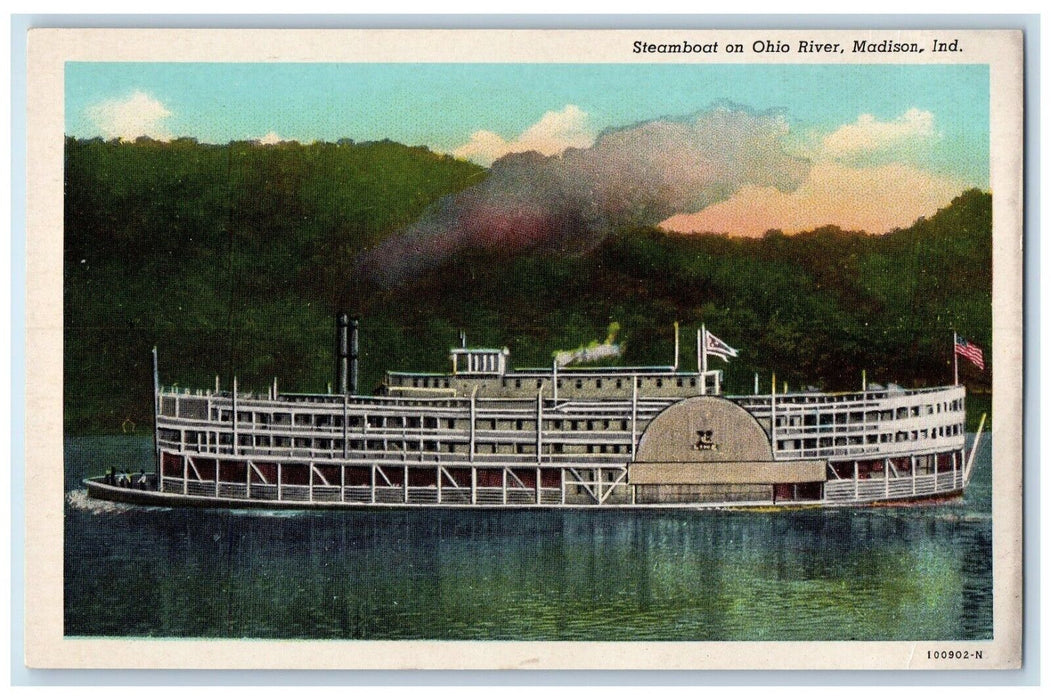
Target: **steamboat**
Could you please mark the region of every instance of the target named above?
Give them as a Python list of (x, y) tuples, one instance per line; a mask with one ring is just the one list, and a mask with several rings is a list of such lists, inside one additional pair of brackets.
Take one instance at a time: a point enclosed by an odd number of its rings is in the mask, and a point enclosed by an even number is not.
[(723, 395), (721, 370), (708, 370), (709, 354), (726, 360), (737, 352), (703, 328), (697, 334), (697, 371), (680, 370), (677, 328), (674, 365), (663, 367), (561, 367), (512, 369), (508, 348), (471, 348), (463, 341), (450, 352), (451, 369), (445, 373), (387, 372), (378, 395), (358, 394), (358, 322), (343, 315), (337, 321), (337, 391), (324, 394), (279, 393), (276, 382), (261, 394), (240, 392), (235, 377), (231, 389), (190, 390), (160, 385), (156, 349), (153, 353), (156, 472), (127, 476), (112, 473), (84, 480), (90, 497), (149, 505), (273, 509), (431, 507), (482, 508), (698, 508), (848, 507), (948, 499), (962, 494), (968, 483), (985, 416), (969, 453), (965, 448), (965, 388), (961, 385), (916, 389), (866, 384), (858, 392), (778, 392), (775, 379), (768, 394), (740, 395)]

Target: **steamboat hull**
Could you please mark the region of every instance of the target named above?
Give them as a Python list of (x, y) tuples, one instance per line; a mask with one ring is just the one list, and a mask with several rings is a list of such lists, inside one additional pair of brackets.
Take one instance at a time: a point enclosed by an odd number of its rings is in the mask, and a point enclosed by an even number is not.
[[(399, 510), (423, 508), (470, 508), (482, 510), (546, 510), (554, 508), (583, 510), (596, 508), (592, 505), (568, 503), (535, 505), (535, 503), (479, 504), (472, 505), (428, 502), (415, 503), (387, 502), (278, 501), (253, 498), (217, 498), (213, 496), (194, 496), (116, 486), (105, 483), (105, 477), (93, 477), (82, 481), (90, 498), (139, 506), (159, 507), (204, 508), (235, 510), (247, 509), (260, 510)], [(763, 512), (824, 508), (869, 507), (895, 507), (937, 505), (962, 498), (964, 492), (962, 488), (930, 496), (906, 497), (860, 503), (794, 502), (771, 503), (767, 502), (713, 502), (701, 503), (605, 504), (600, 507), (639, 510), (743, 510)]]
[[(195, 392), (158, 388), (156, 394), (157, 468), (131, 485), (109, 476), (85, 480), (91, 497), (146, 505), (236, 508), (300, 509), (451, 507), (460, 508), (741, 508), (750, 509), (869, 506), (946, 499), (960, 496), (968, 484), (974, 451), (965, 452), (963, 387), (836, 394), (799, 393), (730, 397), (704, 395), (705, 386), (684, 384), (684, 373), (659, 376), (564, 375), (561, 396), (537, 379), (535, 396), (528, 398), (512, 383), (503, 396), (416, 396), (409, 392), (388, 396), (241, 394), (235, 392)], [(588, 396), (604, 389), (621, 396)]]

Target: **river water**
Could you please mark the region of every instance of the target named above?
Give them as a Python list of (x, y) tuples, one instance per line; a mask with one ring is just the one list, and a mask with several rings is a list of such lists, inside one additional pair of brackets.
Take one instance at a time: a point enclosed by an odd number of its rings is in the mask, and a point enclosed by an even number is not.
[(79, 480), (109, 470), (152, 471), (150, 439), (123, 437), (69, 438), (65, 443), (65, 631), (68, 636), (355, 639), (532, 640), (817, 640), (988, 639), (992, 637), (991, 452), (989, 440), (983, 439), (965, 499), (935, 506), (771, 512), (637, 511), (584, 510), (510, 511), (416, 510), (317, 512), (177, 509), (113, 504), (88, 500)]

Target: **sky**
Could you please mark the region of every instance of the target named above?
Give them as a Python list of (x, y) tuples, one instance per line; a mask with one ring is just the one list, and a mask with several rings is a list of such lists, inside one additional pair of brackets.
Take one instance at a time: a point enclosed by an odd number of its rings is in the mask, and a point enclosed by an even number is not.
[(391, 140), (469, 159), (487, 166), (508, 153), (532, 150), (556, 158), (568, 148), (590, 150), (608, 133), (653, 121), (701, 119), (721, 104), (773, 119), (780, 149), (809, 163), (805, 177), (787, 187), (740, 179), (716, 201), (666, 217), (660, 225), (672, 230), (758, 235), (773, 227), (792, 233), (828, 224), (879, 234), (933, 213), (966, 188), (989, 188), (989, 91), (986, 65), (854, 65), (370, 64), (69, 63), (66, 67), (66, 133), (71, 136), (133, 139), (143, 134), (161, 140), (188, 136), (209, 144), (237, 140), (282, 141)]

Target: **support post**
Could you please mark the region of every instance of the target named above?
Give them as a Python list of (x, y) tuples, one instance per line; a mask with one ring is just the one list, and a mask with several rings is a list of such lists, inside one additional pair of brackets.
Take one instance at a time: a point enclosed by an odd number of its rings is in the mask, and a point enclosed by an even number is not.
[(890, 458), (884, 458), (884, 485), (885, 497), (889, 497), (889, 482), (890, 462)]
[(350, 374), (349, 378), (350, 390), (353, 395), (358, 395), (359, 387), (359, 318), (352, 318), (350, 324)]
[(502, 504), (507, 505), (507, 467), (503, 467), (501, 471), (502, 477)]
[(152, 350), (153, 385), (154, 403), (154, 440), (155, 466), (157, 477), (157, 491), (162, 490), (162, 457), (159, 439), (159, 417), (161, 413), (161, 404), (157, 347), (155, 345)]
[(474, 462), (476, 453), (476, 403), (477, 385), (472, 390), (470, 401), (470, 405), (469, 416), (470, 420), (469, 431), (469, 458), (472, 463)]
[(232, 454), (237, 455), (238, 453), (238, 417), (237, 394), (237, 378), (235, 375), (233, 378), (232, 407)]
[(536, 417), (536, 460), (538, 464), (542, 463), (542, 451), (543, 443), (542, 439), (543, 429), (543, 401), (542, 397), (543, 391), (542, 389), (538, 391)]
[(854, 500), (857, 501), (859, 497), (859, 471), (858, 462), (856, 459), (853, 463), (854, 494)]
[(370, 466), (370, 502), (375, 505), (376, 502), (376, 473), (377, 465), (373, 463)]
[(910, 457), (911, 485), (912, 495), (915, 496), (917, 492), (916, 471), (916, 458), (913, 453)]
[(308, 466), (308, 501), (313, 502), (314, 498), (314, 463), (309, 461)]
[(406, 462), (403, 466), (403, 495), (404, 503), (407, 504), (409, 503), (409, 469)]
[(541, 505), (542, 494), (541, 479), (541, 471), (540, 466), (536, 467), (536, 472), (535, 476), (536, 480), (535, 486), (536, 502), (537, 505)]
[(957, 485), (957, 457), (955, 451), (952, 456), (952, 471), (953, 477), (952, 482), (954, 490)]
[(471, 473), (471, 504), (476, 506), (477, 502), (477, 467), (473, 463), (470, 465)]
[(282, 484), (283, 480), (282, 475), (282, 469), (283, 463), (279, 461), (277, 464), (277, 500), (280, 501), (282, 500)]
[(637, 415), (638, 393), (638, 379), (637, 375), (632, 375), (632, 404), (631, 427), (631, 451), (632, 459), (634, 460), (636, 453), (637, 429)]
[(182, 454), (183, 474), (183, 487), (182, 491), (184, 495), (188, 494), (188, 457)]
[(775, 438), (776, 424), (776, 403), (775, 399), (776, 389), (776, 374), (772, 374), (770, 401), (770, 433), (771, 445), (776, 456), (777, 448), (777, 443)]
[(349, 420), (348, 411), (348, 397), (346, 393), (343, 393), (343, 457), (345, 460), (348, 456), (348, 441), (349, 437), (348, 430), (349, 432), (348, 424)]

